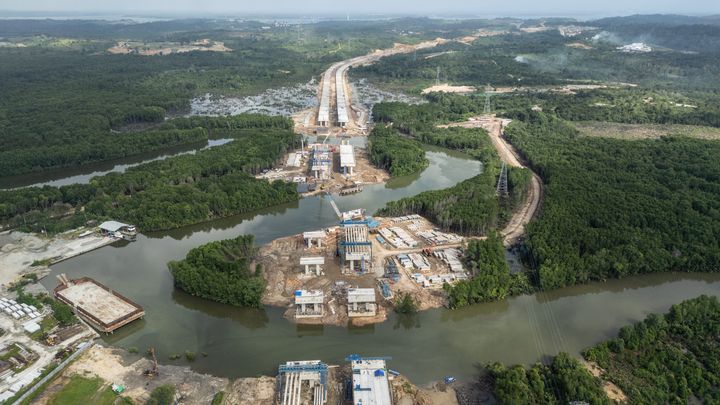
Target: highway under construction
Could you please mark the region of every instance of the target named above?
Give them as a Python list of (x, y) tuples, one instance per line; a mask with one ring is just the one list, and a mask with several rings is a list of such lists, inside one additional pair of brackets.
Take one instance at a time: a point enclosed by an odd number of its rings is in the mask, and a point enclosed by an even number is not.
[(328, 68), (322, 75), (318, 90), (319, 106), (315, 109), (306, 111), (298, 116), (297, 127), (299, 131), (333, 134), (344, 133), (351, 135), (367, 135), (369, 112), (365, 106), (353, 103), (352, 94), (352, 88), (349, 82), (348, 73), (350, 68), (373, 63), (382, 58), (401, 53), (407, 53), (422, 49), (429, 48), (448, 42), (444, 39), (439, 38), (434, 40), (422, 42), (414, 45), (396, 44), (392, 49), (376, 50), (368, 54), (335, 63)]

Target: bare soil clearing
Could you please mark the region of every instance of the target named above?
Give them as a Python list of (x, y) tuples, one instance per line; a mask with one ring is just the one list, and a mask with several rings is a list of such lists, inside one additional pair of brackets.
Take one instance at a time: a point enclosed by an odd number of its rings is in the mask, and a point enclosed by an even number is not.
[(403, 376), (396, 376), (391, 381), (391, 386), (394, 398), (395, 405), (458, 405), (458, 402), (455, 390), (451, 387), (441, 382), (437, 382), (425, 387), (420, 387), (416, 386)]
[(224, 404), (241, 405), (274, 405), (276, 394), (276, 378), (267, 376), (255, 378), (241, 378), (234, 381), (226, 393)]
[(186, 45), (170, 42), (161, 42), (153, 44), (147, 44), (139, 42), (125, 41), (121, 41), (106, 51), (112, 54), (136, 54), (145, 56), (166, 55), (196, 51), (229, 52), (233, 50), (225, 46), (223, 42), (218, 42), (207, 39), (202, 39)]
[(56, 262), (93, 250), (111, 243), (116, 240), (94, 234), (79, 238), (79, 230), (73, 230), (55, 236), (51, 238), (16, 231), (0, 233), (0, 283), (3, 289), (26, 273), (34, 273), (41, 277), (50, 272), (47, 266), (32, 266), (33, 262), (51, 261)]
[(225, 390), (229, 384), (228, 379), (195, 373), (187, 367), (164, 365), (158, 365), (159, 372), (158, 376), (151, 378), (143, 375), (143, 372), (151, 367), (151, 361), (143, 357), (138, 359), (138, 355), (132, 355), (121, 349), (108, 348), (95, 345), (72, 364), (46, 389), (36, 401), (40, 404), (45, 404), (58, 389), (69, 381), (72, 375), (89, 376), (96, 376), (108, 382), (122, 385), (127, 388), (123, 395), (130, 398), (135, 403), (145, 403), (149, 398), (150, 393), (159, 385), (170, 384), (175, 386), (178, 393), (184, 396), (184, 403), (192, 404), (201, 403), (210, 403), (217, 392)]
[(582, 364), (594, 377), (599, 378), (603, 381), (603, 389), (608, 397), (613, 401), (617, 403), (627, 403), (628, 399), (622, 390), (615, 384), (603, 378), (604, 372), (598, 365), (593, 362), (581, 361)]
[(422, 94), (426, 94), (434, 92), (455, 93), (463, 94), (466, 93), (472, 93), (478, 90), (474, 86), (456, 86), (452, 85), (445, 83), (447, 84), (443, 84), (431, 86), (422, 90)]

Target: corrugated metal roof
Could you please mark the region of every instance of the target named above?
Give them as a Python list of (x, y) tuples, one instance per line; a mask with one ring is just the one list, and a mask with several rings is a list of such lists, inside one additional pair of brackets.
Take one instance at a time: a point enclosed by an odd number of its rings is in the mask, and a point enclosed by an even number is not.
[(120, 230), (121, 228), (130, 227), (130, 225), (126, 224), (116, 221), (107, 221), (100, 224), (100, 229), (102, 229), (110, 232), (114, 232)]

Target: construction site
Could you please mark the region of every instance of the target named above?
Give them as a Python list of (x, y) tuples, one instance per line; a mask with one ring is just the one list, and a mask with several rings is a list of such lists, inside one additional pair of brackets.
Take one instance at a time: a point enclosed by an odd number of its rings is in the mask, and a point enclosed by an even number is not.
[(418, 215), (389, 218), (376, 218), (369, 216), (361, 209), (341, 212), (331, 196), (326, 196), (338, 219), (337, 225), (275, 240), (261, 247), (256, 257), (257, 263), (261, 264), (268, 283), (263, 301), (266, 305), (287, 306), (286, 317), (298, 323), (344, 325), (348, 323), (363, 324), (382, 322), (394, 305), (394, 298), (400, 293), (411, 293), (420, 309), (438, 308), (447, 303), (441, 286), (451, 284), (469, 277), (462, 260), (465, 237), (441, 231), (426, 219)]
[(423, 389), (415, 386), (398, 372), (388, 368), (387, 363), (391, 357), (363, 357), (356, 354), (347, 356), (343, 365), (330, 366), (318, 360), (306, 361), (290, 361), (279, 366), (276, 383), (274, 403), (282, 405), (322, 405), (326, 404), (383, 405), (443, 404), (450, 405), (458, 403), (454, 389), (445, 383), (436, 383), (431, 387)]
[(305, 196), (328, 192), (344, 195), (362, 191), (362, 185), (382, 183), (388, 180), (389, 176), (387, 172), (374, 166), (369, 162), (366, 149), (360, 146), (350, 145), (348, 136), (335, 139), (335, 144), (328, 143), (331, 138), (327, 136), (320, 142), (312, 143), (288, 154), (283, 166), (271, 170), (267, 170), (256, 177), (269, 180), (281, 180), (296, 183), (298, 192)]

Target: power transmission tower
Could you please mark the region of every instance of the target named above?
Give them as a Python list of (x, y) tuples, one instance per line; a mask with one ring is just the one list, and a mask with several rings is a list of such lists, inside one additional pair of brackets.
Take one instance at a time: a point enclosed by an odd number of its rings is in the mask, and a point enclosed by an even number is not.
[(498, 181), (496, 191), (496, 195), (499, 197), (509, 197), (506, 162), (503, 162), (501, 169), (500, 175)]
[(485, 97), (484, 114), (488, 114), (491, 112), (490, 93), (491, 88), (489, 84), (488, 84), (485, 89)]
[(436, 80), (436, 86), (439, 86), (440, 84), (440, 66), (437, 67)]

